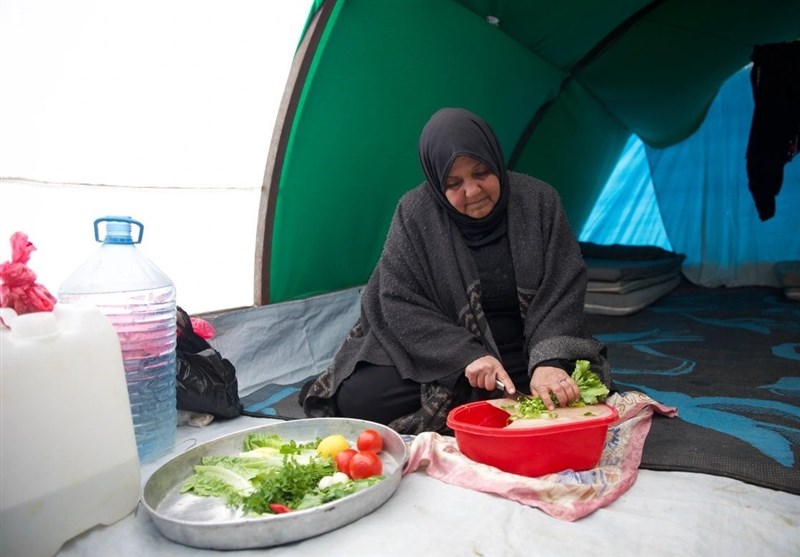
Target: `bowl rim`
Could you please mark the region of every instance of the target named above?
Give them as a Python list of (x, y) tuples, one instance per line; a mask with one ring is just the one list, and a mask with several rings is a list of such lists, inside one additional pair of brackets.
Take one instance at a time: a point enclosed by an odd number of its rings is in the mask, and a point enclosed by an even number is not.
[(529, 437), (557, 433), (570, 432), (603, 426), (609, 426), (618, 419), (619, 415), (617, 408), (604, 402), (600, 404), (610, 409), (609, 415), (577, 421), (565, 422), (532, 428), (499, 428), (477, 425), (464, 422), (457, 418), (457, 414), (461, 413), (470, 408), (486, 405), (490, 405), (504, 412), (502, 408), (492, 405), (487, 401), (477, 401), (453, 407), (448, 414), (447, 424), (456, 434), (461, 432), (492, 437), (510, 438)]

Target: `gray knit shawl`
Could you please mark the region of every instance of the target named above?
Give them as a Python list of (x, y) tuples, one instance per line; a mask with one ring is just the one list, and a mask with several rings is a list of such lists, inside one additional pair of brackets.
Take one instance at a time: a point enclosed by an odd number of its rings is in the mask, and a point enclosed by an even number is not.
[[(401, 376), (421, 383), (422, 415), (412, 416), (393, 425), (399, 431), (412, 433), (424, 430), (442, 430), (449, 406), (460, 401), (431, 382), (461, 371), (475, 359), (488, 354), (500, 356), (481, 306), (481, 288), (476, 264), (457, 227), (424, 184), (404, 194), (397, 207), (381, 257), (361, 296), (361, 315), (329, 367), (311, 387), (303, 405), (308, 416), (333, 415), (332, 398), (341, 382), (350, 375), (359, 361), (396, 366)], [(604, 346), (589, 335), (583, 312), (587, 276), (579, 248), (556, 191), (544, 181), (509, 171), (508, 233), (521, 315), (524, 320), (524, 349), (529, 359), (529, 372), (540, 362), (552, 359), (587, 359), (606, 382), (611, 383)]]

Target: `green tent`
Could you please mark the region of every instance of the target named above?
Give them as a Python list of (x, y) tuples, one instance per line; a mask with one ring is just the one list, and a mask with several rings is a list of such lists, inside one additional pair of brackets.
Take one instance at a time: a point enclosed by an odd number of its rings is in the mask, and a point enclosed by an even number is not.
[(377, 261), (394, 207), (401, 194), (423, 181), (416, 154), (418, 135), (429, 115), (442, 106), (463, 106), (487, 118), (499, 136), (510, 168), (545, 179), (561, 193), (571, 223), (576, 229), (584, 223), (631, 133), (651, 146), (670, 146), (697, 130), (723, 81), (748, 63), (754, 45), (796, 40), (800, 26), (800, 1), (784, 0), (322, 0), (315, 3), (296, 57), (275, 130), (262, 191), (256, 252), (255, 301), (259, 304), (295, 299), (365, 283)]

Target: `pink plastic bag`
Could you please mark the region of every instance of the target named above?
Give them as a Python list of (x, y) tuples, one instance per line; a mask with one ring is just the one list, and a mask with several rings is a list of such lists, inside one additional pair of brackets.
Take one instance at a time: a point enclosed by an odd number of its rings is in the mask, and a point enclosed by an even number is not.
[(191, 324), (194, 331), (197, 335), (206, 340), (212, 339), (215, 334), (215, 330), (213, 326), (209, 323), (201, 318), (197, 317), (190, 317)]
[(43, 286), (36, 282), (37, 275), (27, 266), (31, 254), (36, 248), (28, 239), (27, 235), (21, 232), (15, 232), (11, 238), (12, 255), (11, 260), (0, 264), (0, 307), (12, 308), (18, 315), (35, 312), (52, 311), (57, 299)]

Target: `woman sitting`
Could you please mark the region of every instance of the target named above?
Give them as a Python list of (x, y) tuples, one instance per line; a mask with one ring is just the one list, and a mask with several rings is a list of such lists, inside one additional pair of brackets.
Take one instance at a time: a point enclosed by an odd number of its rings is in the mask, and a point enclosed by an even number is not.
[(304, 390), (301, 398), (308, 417), (345, 416), (387, 424), (398, 432), (446, 431), (447, 412), (458, 404), (500, 395), (495, 382), (500, 381), (510, 395), (517, 390), (540, 396), (552, 410), (551, 393), (562, 407), (579, 397), (579, 389), (570, 376), (576, 359), (585, 359), (608, 386), (611, 382), (605, 347), (590, 335), (583, 312), (587, 276), (581, 254), (555, 189), (538, 179), (506, 170), (503, 154), (495, 134), (483, 119), (463, 109), (445, 108), (435, 113), (423, 129), (419, 144), (419, 156), (426, 181), (403, 196), (395, 211), (382, 255), (362, 294), (361, 314), (329, 367)]

